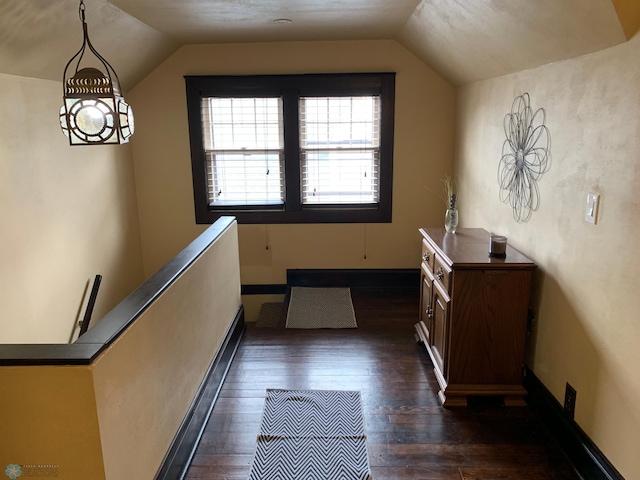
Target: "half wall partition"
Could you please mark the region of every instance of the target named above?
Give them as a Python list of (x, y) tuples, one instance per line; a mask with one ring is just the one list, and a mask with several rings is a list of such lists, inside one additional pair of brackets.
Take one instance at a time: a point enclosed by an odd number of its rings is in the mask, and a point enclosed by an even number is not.
[(69, 345), (0, 345), (0, 467), (19, 469), (23, 476), (52, 476), (72, 480), (178, 479), (183, 473), (244, 329), (244, 319), (241, 301), (237, 223), (233, 217), (222, 217), (75, 342)]

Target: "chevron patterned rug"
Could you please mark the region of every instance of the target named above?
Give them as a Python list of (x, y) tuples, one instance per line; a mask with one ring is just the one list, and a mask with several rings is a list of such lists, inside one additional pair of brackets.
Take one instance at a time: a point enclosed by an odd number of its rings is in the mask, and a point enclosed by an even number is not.
[(357, 328), (357, 325), (349, 288), (324, 288), (302, 287), (292, 287), (291, 289), (286, 321), (286, 328), (310, 329), (325, 328)]
[(249, 479), (255, 480), (371, 480), (360, 394), (356, 391), (309, 391), (268, 389), (266, 397), (259, 436)]

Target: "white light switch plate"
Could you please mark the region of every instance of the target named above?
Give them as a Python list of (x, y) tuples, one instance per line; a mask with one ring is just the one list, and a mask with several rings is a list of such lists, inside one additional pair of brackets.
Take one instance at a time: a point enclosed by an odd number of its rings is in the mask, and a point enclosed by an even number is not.
[(597, 218), (599, 202), (599, 194), (588, 193), (587, 198), (585, 214), (585, 221), (593, 224), (597, 224)]

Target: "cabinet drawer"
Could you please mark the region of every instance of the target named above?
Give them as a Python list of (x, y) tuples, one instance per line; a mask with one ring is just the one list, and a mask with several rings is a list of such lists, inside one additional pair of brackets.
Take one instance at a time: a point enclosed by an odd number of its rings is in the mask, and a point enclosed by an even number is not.
[(422, 255), (421, 259), (422, 263), (426, 265), (431, 272), (435, 271), (434, 270), (435, 252), (433, 248), (429, 245), (427, 241), (423, 239), (422, 244)]
[(436, 257), (433, 269), (433, 273), (435, 278), (439, 281), (444, 288), (446, 292), (450, 293), (450, 284), (451, 268), (438, 257)]

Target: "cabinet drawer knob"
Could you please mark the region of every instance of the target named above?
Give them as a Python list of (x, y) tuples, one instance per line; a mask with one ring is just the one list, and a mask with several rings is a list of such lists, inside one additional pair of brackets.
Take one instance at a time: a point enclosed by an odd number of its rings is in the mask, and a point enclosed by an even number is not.
[(422, 258), (423, 258), (424, 263), (425, 262), (429, 262), (430, 258), (431, 258), (429, 253), (427, 252), (428, 253), (424, 253)]
[(436, 272), (436, 276), (441, 282), (444, 278), (444, 272), (442, 267), (440, 267)]

